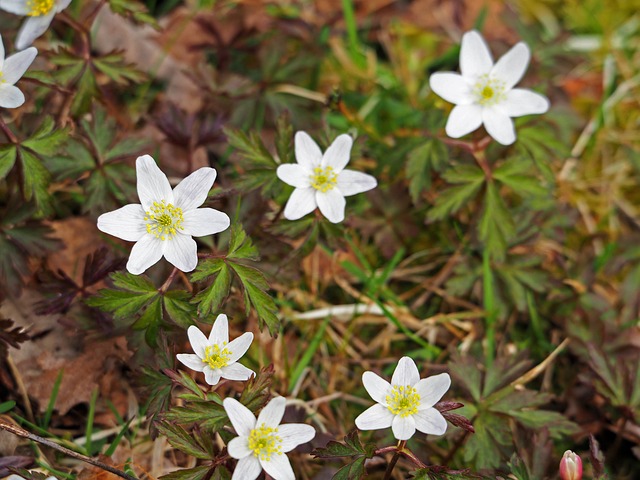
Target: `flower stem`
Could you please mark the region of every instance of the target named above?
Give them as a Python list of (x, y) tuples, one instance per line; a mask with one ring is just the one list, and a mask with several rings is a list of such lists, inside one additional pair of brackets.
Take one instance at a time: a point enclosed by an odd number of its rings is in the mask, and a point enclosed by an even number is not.
[(164, 294), (168, 289), (173, 281), (175, 277), (178, 272), (178, 268), (176, 267), (175, 266), (173, 270), (161, 287), (158, 289), (159, 293)]
[(18, 144), (19, 143), (17, 138), (14, 134), (9, 128), (4, 121), (0, 115), (0, 128), (10, 142), (14, 144)]
[(406, 440), (401, 440), (395, 448), (395, 452), (391, 460), (388, 465), (384, 475), (383, 480), (390, 480), (392, 472), (401, 454), (402, 454), (407, 442)]

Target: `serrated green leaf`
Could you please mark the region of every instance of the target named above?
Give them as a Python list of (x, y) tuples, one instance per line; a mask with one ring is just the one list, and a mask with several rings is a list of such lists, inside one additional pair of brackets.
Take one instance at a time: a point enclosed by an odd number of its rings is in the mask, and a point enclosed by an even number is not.
[[(209, 465), (203, 465), (192, 468), (179, 470), (160, 476), (159, 479), (164, 480), (203, 480), (209, 477), (209, 472), (213, 467)], [(210, 479), (213, 480), (214, 476)]]
[(126, 63), (121, 52), (113, 52), (109, 54), (99, 57), (93, 59), (93, 65), (100, 71), (109, 77), (111, 80), (120, 85), (127, 85), (131, 83), (142, 83), (145, 79), (145, 75), (131, 64)]
[(186, 328), (194, 324), (194, 319), (197, 313), (195, 306), (190, 301), (190, 296), (188, 292), (181, 290), (172, 290), (167, 292), (163, 296), (164, 307), (171, 319), (178, 325), (184, 328)]
[(494, 182), (488, 182), (484, 202), (484, 206), (478, 229), (479, 229), (480, 238), (485, 242), (493, 258), (498, 259), (503, 259), (507, 248), (507, 243), (515, 234), (515, 227), (511, 216)]
[(50, 117), (46, 117), (36, 132), (28, 139), (21, 144), (39, 155), (46, 156), (50, 156), (58, 152), (68, 137), (68, 128), (62, 128), (56, 129), (54, 120)]
[(464, 184), (450, 187), (439, 195), (436, 199), (434, 207), (429, 211), (428, 216), (432, 220), (439, 220), (444, 218), (453, 213), (457, 212), (463, 205), (471, 200), (478, 192), (483, 184), (483, 180), (479, 180)]
[(169, 443), (174, 447), (183, 452), (196, 458), (207, 460), (208, 459), (212, 459), (210, 453), (205, 450), (202, 445), (199, 444), (192, 435), (183, 428), (178, 425), (167, 423), (169, 422), (160, 422), (157, 426), (159, 432), (166, 437)]
[(15, 146), (11, 145), (8, 145), (0, 147), (0, 179), (6, 178), (5, 177), (13, 167), (15, 163), (17, 154), (17, 150)]
[(431, 175), (433, 170), (438, 171), (447, 163), (449, 157), (447, 148), (442, 142), (436, 139), (429, 139), (410, 152), (407, 159), (406, 172), (406, 176), (409, 180), (409, 189), (413, 202), (416, 203), (421, 192), (431, 187)]
[(50, 199), (50, 197), (47, 189), (50, 181), (50, 174), (35, 155), (26, 149), (20, 149), (19, 156), (21, 163), (23, 175), (23, 184), (24, 196), (26, 200), (34, 199), (39, 208), (47, 212)]
[(130, 18), (136, 22), (146, 24), (158, 29), (159, 26), (155, 19), (149, 14), (145, 5), (137, 0), (108, 0), (110, 8), (113, 12), (126, 18)]
[(269, 396), (269, 389), (273, 380), (274, 370), (273, 365), (270, 365), (261, 369), (256, 376), (253, 377), (247, 382), (245, 387), (241, 394), (239, 401), (248, 408), (253, 411), (256, 411), (265, 405)]
[(276, 336), (280, 327), (280, 321), (276, 315), (278, 310), (272, 297), (258, 287), (251, 283), (243, 283), (243, 285), (251, 302), (255, 309), (259, 320), (259, 327), (262, 329), (266, 325), (272, 338)]
[[(219, 271), (212, 283), (193, 298), (193, 302), (198, 304), (198, 312), (200, 316), (205, 316), (209, 314), (214, 313), (219, 310), (223, 302), (229, 294), (231, 285), (231, 272), (229, 266), (221, 261)], [(192, 275), (192, 278), (200, 278), (197, 272)]]
[(278, 165), (274, 158), (264, 145), (258, 133), (252, 131), (248, 134), (240, 130), (236, 130), (225, 128), (224, 132), (227, 137), (229, 145), (236, 150), (237, 150), (241, 157), (249, 161), (255, 168), (260, 166), (265, 167), (270, 167), (275, 169)]
[(241, 225), (234, 224), (231, 229), (231, 239), (229, 245), (229, 252), (226, 258), (241, 259), (246, 259), (256, 261), (260, 259), (257, 249), (253, 244), (251, 240), (247, 235)]
[(143, 276), (136, 276), (126, 273), (117, 272), (111, 275), (111, 279), (117, 289), (102, 289), (95, 295), (86, 299), (86, 303), (90, 306), (95, 307), (107, 312), (112, 313), (117, 320), (133, 320), (144, 307), (156, 299), (159, 300), (159, 293), (148, 279)]
[(532, 176), (522, 173), (530, 166), (530, 162), (520, 158), (511, 158), (505, 162), (499, 167), (493, 171), (492, 176), (512, 189), (516, 193), (523, 196), (535, 196), (539, 197), (548, 196), (550, 192), (549, 188), (545, 188), (541, 183), (541, 180)]

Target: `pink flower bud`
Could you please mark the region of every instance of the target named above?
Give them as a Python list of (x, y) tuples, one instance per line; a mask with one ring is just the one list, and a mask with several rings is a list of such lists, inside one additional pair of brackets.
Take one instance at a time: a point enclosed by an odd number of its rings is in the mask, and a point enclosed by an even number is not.
[(560, 463), (559, 469), (561, 480), (581, 480), (583, 471), (581, 458), (573, 452), (567, 449), (564, 454)]

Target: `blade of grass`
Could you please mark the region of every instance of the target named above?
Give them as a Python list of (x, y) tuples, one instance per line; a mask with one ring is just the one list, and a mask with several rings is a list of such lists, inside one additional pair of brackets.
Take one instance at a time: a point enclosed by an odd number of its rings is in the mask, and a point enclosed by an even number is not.
[(350, 52), (353, 60), (357, 60), (360, 58), (357, 55), (359, 43), (357, 35), (357, 27), (353, 4), (353, 0), (342, 0), (343, 14), (347, 32), (348, 42)]
[(305, 369), (310, 363), (324, 336), (325, 329), (329, 322), (331, 317), (327, 316), (314, 336), (309, 346), (305, 351), (302, 357), (296, 366), (291, 376), (288, 389), (291, 392)]
[(62, 379), (64, 373), (64, 369), (61, 369), (58, 374), (54, 383), (49, 401), (44, 416), (42, 423), (43, 428), (46, 429), (49, 427), (50, 422), (53, 411), (57, 398)]
[(93, 427), (95, 412), (95, 408), (97, 400), (98, 393), (98, 389), (96, 387), (92, 393), (89, 405), (89, 410), (87, 419), (86, 434), (86, 440), (85, 449), (88, 455), (93, 456), (92, 447), (92, 441)]
[(11, 410), (16, 405), (16, 401), (5, 401), (7, 402), (0, 403), (0, 414), (5, 413)]
[(497, 315), (495, 304), (495, 297), (493, 279), (493, 275), (490, 264), (490, 254), (488, 248), (483, 251), (482, 277), (483, 275), (483, 302), (485, 311), (487, 348), (486, 351), (487, 366), (491, 366), (495, 357), (495, 331)]
[(111, 457), (115, 451), (115, 450), (119, 444), (121, 439), (128, 430), (130, 425), (134, 418), (131, 418), (124, 424), (122, 428), (118, 433), (104, 454), (107, 457)]

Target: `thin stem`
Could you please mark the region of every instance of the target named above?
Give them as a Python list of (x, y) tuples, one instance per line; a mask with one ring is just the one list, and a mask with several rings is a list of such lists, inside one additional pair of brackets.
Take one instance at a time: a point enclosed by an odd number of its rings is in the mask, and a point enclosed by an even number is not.
[(9, 128), (4, 121), (0, 115), (0, 128), (10, 142), (14, 144), (18, 144), (19, 143), (17, 138), (14, 134)]
[(164, 294), (168, 289), (173, 281), (175, 277), (178, 272), (178, 268), (176, 267), (175, 266), (173, 270), (164, 283), (158, 290), (160, 294)]
[(395, 448), (395, 452), (391, 460), (388, 465), (384, 475), (383, 480), (389, 480), (391, 477), (394, 468), (401, 454), (406, 446), (407, 440), (401, 440)]

